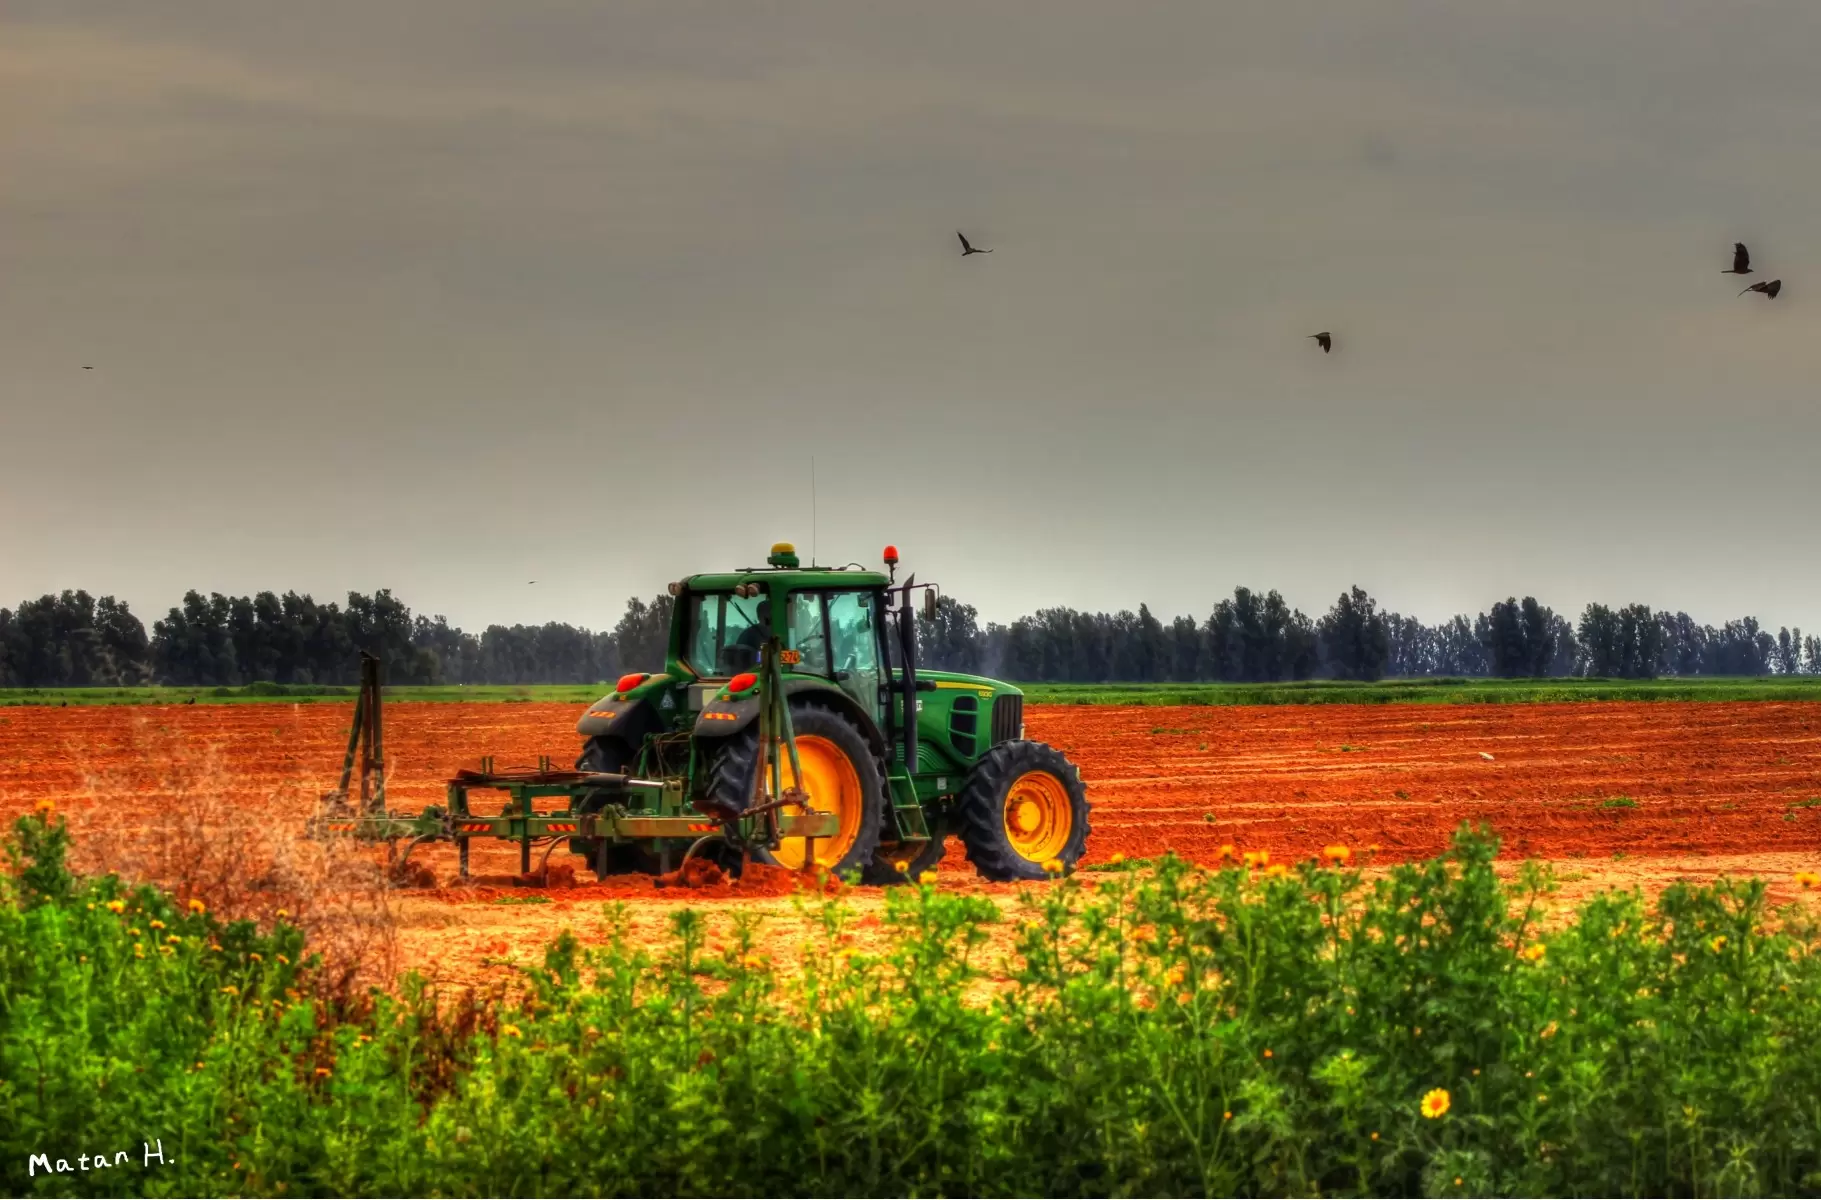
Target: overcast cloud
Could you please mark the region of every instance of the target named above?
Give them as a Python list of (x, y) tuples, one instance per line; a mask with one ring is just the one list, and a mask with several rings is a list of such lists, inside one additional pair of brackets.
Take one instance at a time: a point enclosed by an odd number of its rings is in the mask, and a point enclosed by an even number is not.
[[(1815, 530), (1821, 268), (1821, 5), (1562, 0), (1223, 4), (477, 3), (145, 4), (11, 1), (0, 32), (0, 604), (72, 586), (126, 598), (148, 623), (186, 590), (393, 591), (464, 626), (556, 619), (611, 626), (625, 599), (690, 571), (756, 563), (774, 539), (812, 543), (808, 459), (816, 457), (819, 558), (869, 561), (894, 541), (913, 570), (1000, 621), (1048, 604), (1204, 613), (1236, 584), (1277, 589), (1314, 614), (1350, 583), (1429, 621), (1528, 592), (1572, 616), (1590, 599), (1821, 627)], [(1770, 303), (1721, 273), (1736, 238), (1786, 290)], [(960, 258), (957, 227), (994, 254)], [(1328, 357), (1303, 335), (1335, 332)]]

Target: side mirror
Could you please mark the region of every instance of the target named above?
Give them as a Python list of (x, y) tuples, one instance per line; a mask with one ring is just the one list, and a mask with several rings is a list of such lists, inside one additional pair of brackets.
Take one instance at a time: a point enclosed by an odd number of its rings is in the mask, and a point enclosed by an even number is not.
[(933, 589), (926, 589), (923, 593), (921, 609), (921, 614), (924, 620), (931, 621), (935, 619), (937, 608), (937, 598)]

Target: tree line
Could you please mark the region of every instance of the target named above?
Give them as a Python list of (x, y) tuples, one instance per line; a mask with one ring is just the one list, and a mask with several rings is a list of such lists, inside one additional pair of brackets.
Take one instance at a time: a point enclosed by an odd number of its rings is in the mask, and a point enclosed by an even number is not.
[[(1237, 587), (1201, 620), (1182, 614), (1165, 623), (1146, 606), (1111, 614), (1051, 606), (1006, 624), (979, 621), (976, 608), (944, 595), (932, 619), (919, 618), (920, 659), (925, 665), (1028, 682), (1267, 682), (1321, 678), (1372, 680), (1388, 677), (1454, 676), (1654, 678), (1659, 676), (1821, 674), (1821, 638), (1783, 627), (1774, 635), (1750, 616), (1715, 626), (1635, 603), (1617, 609), (1591, 603), (1573, 623), (1531, 597), (1507, 599), (1474, 616), (1459, 615), (1433, 626), (1381, 608), (1362, 588), (1350, 588), (1318, 619), (1290, 607), (1278, 592)], [(148, 631), (123, 601), (70, 590), (0, 610), (0, 687), (301, 685), (357, 683), (360, 651), (379, 656), (391, 684), (600, 683), (629, 670), (658, 670), (665, 656), (672, 598), (629, 599), (613, 629), (597, 631), (566, 624), (489, 626), (477, 635), (411, 611), (385, 589), (370, 595), (350, 592), (344, 606), (291, 592), (240, 597), (190, 592)]]

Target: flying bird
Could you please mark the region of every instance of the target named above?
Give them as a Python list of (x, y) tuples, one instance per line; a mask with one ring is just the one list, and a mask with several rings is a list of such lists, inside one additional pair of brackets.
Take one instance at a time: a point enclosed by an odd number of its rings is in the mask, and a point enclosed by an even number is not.
[(535, 580), (530, 580), (532, 581), (528, 581), (528, 585), (534, 585), (539, 581)]
[(957, 231), (957, 235), (963, 249), (963, 256), (980, 253), (992, 253), (991, 249), (985, 250), (977, 249), (970, 244), (964, 235)]
[(1772, 299), (1776, 298), (1781, 288), (1781, 279), (1754, 284), (1738, 294), (1742, 296), (1748, 292), (1759, 292)]
[(1749, 251), (1743, 243), (1736, 242), (1732, 269), (1721, 273), (1746, 274), (1752, 273)]
[(1320, 333), (1307, 336), (1316, 340), (1324, 353), (1331, 352), (1332, 344), (1332, 337), (1330, 332), (1325, 331)]
[(92, 366), (88, 366), (84, 365), (82, 369), (87, 370), (92, 370), (93, 368)]

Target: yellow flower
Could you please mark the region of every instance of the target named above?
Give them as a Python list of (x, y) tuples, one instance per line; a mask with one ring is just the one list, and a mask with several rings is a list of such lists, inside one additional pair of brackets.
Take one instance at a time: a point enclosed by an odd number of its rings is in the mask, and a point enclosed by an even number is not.
[(919, 874), (918, 881), (920, 884), (933, 886), (937, 881), (937, 873), (933, 870), (926, 870)]
[(1126, 856), (1121, 852), (1116, 852), (1111, 856), (1110, 865), (1122, 865), (1126, 860)]
[(1805, 889), (1810, 889), (1821, 883), (1821, 875), (1807, 871), (1795, 873), (1794, 880)]
[(145, 951), (143, 944), (139, 943), (135, 943), (133, 948), (134, 950), (135, 957), (142, 958), (144, 957)]
[(1542, 961), (1546, 954), (1546, 946), (1539, 942), (1531, 945), (1520, 952), (1520, 956), (1529, 962), (1534, 963)]
[(1233, 1115), (1230, 1110), (1223, 1112), (1223, 1120), (1231, 1120)]
[(188, 906), (191, 913), (200, 915), (206, 912), (206, 905), (201, 899), (195, 898), (191, 898)]
[(1262, 1056), (1268, 1059), (1273, 1057), (1273, 1052), (1268, 1048), (1263, 1050)]
[(1380, 1135), (1378, 1131), (1373, 1131), (1370, 1135), (1370, 1140), (1375, 1141), (1379, 1140)]
[(1219, 859), (1222, 863), (1233, 861), (1237, 861), (1239, 857), (1239, 853), (1234, 845), (1230, 844), (1224, 844), (1219, 848), (1218, 855)]
[(165, 923), (158, 919), (152, 919), (149, 923), (150, 928), (157, 930), (158, 929), (163, 929), (166, 927)]
[(282, 964), (289, 965), (290, 961), (286, 955), (282, 954), (275, 955), (277, 961)]
[(53, 800), (48, 798), (42, 798), (34, 805), (39, 816), (47, 821), (53, 813), (55, 808), (55, 804)]
[(1727, 939), (1725, 935), (1719, 935), (1714, 938), (1710, 944), (1712, 951), (1717, 954), (1721, 951), (1727, 943)]
[(1064, 868), (1062, 863), (1059, 859), (1053, 858), (1045, 861), (1042, 865), (1042, 869), (1047, 873), (1053, 875), (1061, 874)]
[(284, 909), (277, 909), (276, 916), (281, 919), (287, 918), (289, 915), (288, 911)]
[(228, 985), (221, 988), (220, 993), (228, 995), (238, 995), (239, 989), (234, 985)]
[(1284, 877), (1287, 873), (1287, 867), (1282, 864), (1275, 864), (1267, 868), (1265, 873), (1267, 877), (1276, 878)]
[(1552, 1037), (1558, 1032), (1558, 1023), (1552, 1020), (1540, 1031), (1539, 1036), (1545, 1039)]
[(125, 907), (125, 902), (121, 900), (117, 899), (108, 902), (106, 906), (111, 912), (118, 914), (123, 912)]
[(756, 953), (747, 953), (741, 960), (743, 966), (748, 969), (757, 969), (763, 966), (765, 962), (764, 957)]
[(896, 860), (893, 864), (894, 870), (901, 875), (907, 873), (909, 864), (907, 860)]
[(263, 956), (256, 952), (249, 952), (249, 958), (251, 961), (258, 962), (263, 961)]
[(172, 946), (168, 945), (165, 945), (158, 948), (162, 954), (169, 955), (174, 954), (174, 950)]
[(1352, 852), (1347, 846), (1337, 844), (1324, 847), (1321, 853), (1321, 857), (1338, 866), (1347, 864), (1350, 860)]
[(317, 1077), (327, 1077), (332, 1073), (328, 1067), (316, 1067), (314, 1073)]
[(1445, 1089), (1437, 1088), (1431, 1090), (1423, 1096), (1420, 1107), (1422, 1115), (1429, 1119), (1438, 1119), (1450, 1110), (1451, 1100), (1449, 1093)]
[(1245, 852), (1243, 856), (1245, 865), (1249, 870), (1269, 865), (1270, 855), (1268, 850)]
[(522, 1037), (522, 1032), (517, 1026), (510, 1024), (506, 1024), (501, 1027), (501, 1034), (508, 1037), (517, 1038)]

